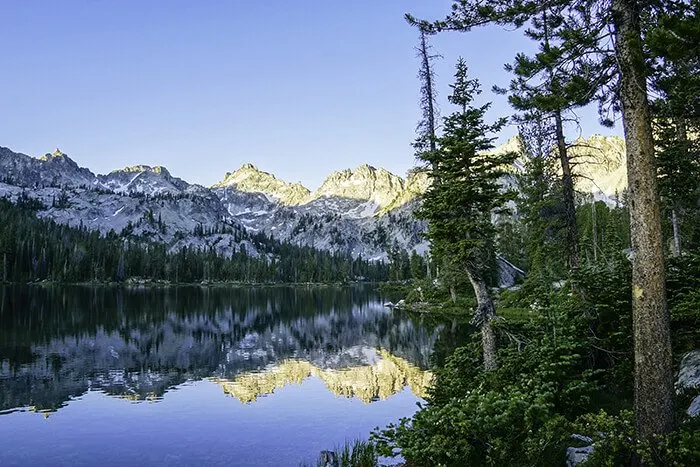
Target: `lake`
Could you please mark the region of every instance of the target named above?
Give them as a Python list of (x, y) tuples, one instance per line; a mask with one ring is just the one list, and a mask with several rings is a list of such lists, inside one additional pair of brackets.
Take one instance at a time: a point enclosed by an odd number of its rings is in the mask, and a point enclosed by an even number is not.
[(383, 308), (383, 297), (371, 286), (339, 287), (279, 287), (126, 289), (103, 287), (50, 287), (2, 286), (0, 292), (0, 465), (246, 465), (296, 466), (304, 462), (314, 465), (319, 452), (358, 438), (366, 439), (371, 429), (413, 414), (430, 381), (429, 362), (435, 343), (454, 333), (454, 327)]

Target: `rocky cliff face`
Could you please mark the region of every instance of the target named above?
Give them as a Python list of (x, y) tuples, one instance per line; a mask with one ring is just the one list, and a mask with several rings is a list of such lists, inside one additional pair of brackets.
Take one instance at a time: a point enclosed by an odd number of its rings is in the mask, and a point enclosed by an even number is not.
[(326, 198), (343, 198), (371, 203), (380, 208), (387, 206), (405, 188), (403, 179), (383, 169), (377, 169), (364, 163), (354, 170), (347, 169), (342, 171), (332, 173), (311, 196), (311, 200)]
[(89, 170), (81, 167), (58, 149), (39, 158), (34, 158), (20, 153), (16, 153), (5, 147), (0, 147), (0, 180), (13, 185), (29, 188), (36, 188), (46, 186), (68, 186), (72, 187), (89, 186), (96, 184), (96, 176)]
[(212, 189), (226, 206), (228, 213), (250, 231), (267, 233), (281, 240), (333, 251), (344, 251), (366, 258), (383, 259), (386, 255), (386, 250), (395, 240), (403, 248), (414, 249), (422, 253), (427, 247), (420, 235), (424, 225), (413, 218), (411, 212), (404, 205), (414, 200), (420, 192), (410, 178), (411, 184), (383, 169), (378, 169), (365, 164), (353, 170), (349, 169), (331, 173), (316, 191), (311, 192), (299, 184), (288, 183), (258, 169), (254, 165), (246, 164), (236, 171), (227, 174), (224, 180), (214, 185)]
[(159, 166), (151, 167), (144, 164), (113, 171), (106, 175), (100, 175), (97, 177), (99, 186), (106, 190), (121, 194), (140, 194), (151, 195), (168, 194), (180, 194), (188, 191), (189, 188), (194, 186), (178, 178), (173, 177), (165, 167)]
[[(234, 230), (248, 234), (263, 233), (281, 240), (326, 250), (347, 252), (364, 258), (383, 259), (392, 245), (422, 253), (429, 247), (422, 236), (426, 224), (415, 219), (412, 212), (430, 183), (429, 174), (418, 169), (411, 171), (405, 179), (367, 164), (333, 173), (313, 192), (298, 183), (289, 183), (250, 164), (244, 165), (210, 188), (192, 184), (171, 175), (165, 167), (140, 165), (117, 170), (105, 175), (97, 175), (80, 167), (60, 150), (37, 159), (0, 147), (0, 195), (15, 199), (23, 193), (42, 201), (47, 207), (39, 215), (64, 223), (87, 226), (104, 232), (112, 230), (168, 243), (174, 249), (184, 246), (213, 247), (222, 254), (229, 254), (242, 246), (255, 255), (255, 249), (240, 234), (193, 235), (194, 227), (201, 226), (206, 230)], [(595, 135), (591, 138), (576, 140), (571, 149), (579, 162), (577, 187), (580, 192), (593, 194), (596, 198), (611, 202), (626, 189), (624, 142), (620, 138)], [(491, 152), (518, 151), (521, 145), (515, 137)], [(522, 169), (522, 164), (515, 163), (514, 172)], [(511, 177), (503, 182), (512, 185)], [(56, 203), (62, 197), (66, 202)]]

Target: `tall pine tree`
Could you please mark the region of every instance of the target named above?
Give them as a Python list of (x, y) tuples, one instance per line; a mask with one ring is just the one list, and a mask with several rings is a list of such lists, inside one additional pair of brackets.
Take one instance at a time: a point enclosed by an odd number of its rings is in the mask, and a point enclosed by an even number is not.
[(500, 130), (506, 121), (500, 120), (492, 124), (484, 123), (484, 116), (490, 104), (474, 107), (473, 100), (480, 92), (478, 80), (468, 78), (466, 63), (461, 58), (456, 65), (455, 83), (451, 85), (452, 93), (448, 99), (458, 109), (443, 120), (443, 135), (438, 138), (437, 151), (424, 153), (423, 159), (434, 168), (433, 178), (438, 178), (440, 183), (433, 183), (425, 195), (419, 215), (429, 221), (428, 236), (433, 250), (438, 257), (447, 258), (467, 276), (473, 288), (477, 301), (473, 322), (481, 329), (485, 369), (490, 370), (496, 368), (496, 338), (490, 322), (495, 318), (495, 309), (486, 278), (493, 253), (495, 230), (492, 220), (493, 213), (503, 208), (510, 194), (502, 190), (498, 180), (505, 174), (504, 169), (514, 160), (514, 154), (489, 155), (484, 153), (493, 147), (494, 137), (488, 136)]
[(509, 103), (521, 113), (516, 119), (522, 123), (546, 123), (541, 128), (549, 127), (554, 144), (546, 150), (559, 159), (561, 175), (563, 223), (566, 233), (567, 264), (570, 270), (576, 270), (579, 265), (579, 243), (576, 216), (573, 162), (565, 136), (565, 120), (570, 119), (577, 120), (571, 109), (584, 105), (590, 101), (592, 97), (590, 90), (592, 86), (585, 76), (578, 75), (576, 64), (555, 68), (553, 64), (562, 52), (559, 46), (563, 40), (561, 36), (567, 29), (563, 16), (564, 6), (556, 6), (549, 10), (543, 10), (537, 15), (533, 16), (530, 27), (524, 32), (527, 37), (539, 43), (539, 52), (531, 57), (521, 53), (517, 55), (513, 64), (506, 65), (506, 70), (514, 74), (508, 89), (504, 89), (494, 86), (494, 90), (500, 93), (509, 94)]

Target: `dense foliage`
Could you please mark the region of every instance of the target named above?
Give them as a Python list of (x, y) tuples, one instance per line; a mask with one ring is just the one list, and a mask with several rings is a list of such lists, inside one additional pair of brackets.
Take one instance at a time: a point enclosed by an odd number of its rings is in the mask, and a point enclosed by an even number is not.
[(181, 283), (224, 281), (259, 282), (344, 282), (357, 280), (376, 281), (387, 280), (389, 267), (381, 263), (356, 259), (344, 254), (336, 254), (279, 242), (262, 234), (253, 235), (248, 238), (254, 247), (263, 254), (254, 257), (242, 248), (229, 257), (220, 256), (212, 249), (204, 250), (186, 247), (172, 252), (167, 244), (130, 240), (128, 235), (111, 233), (104, 235), (86, 228), (75, 228), (36, 218), (36, 201), (22, 197), (16, 205), (4, 199), (0, 200), (0, 282), (22, 282), (46, 280), (61, 282), (113, 281), (120, 282), (136, 277)]
[[(501, 293), (496, 331), (499, 337), (499, 368), (485, 373), (481, 364), (481, 342), (476, 330), (467, 345), (458, 348), (437, 365), (435, 382), (426, 405), (413, 417), (374, 433), (373, 438), (384, 455), (400, 452), (414, 465), (559, 465), (565, 457), (567, 447), (588, 444), (571, 436), (577, 433), (593, 439), (597, 448), (588, 465), (622, 465), (630, 463), (635, 452), (651, 460), (652, 456), (683, 465), (693, 465), (700, 454), (699, 421), (688, 418), (683, 412), (691, 400), (681, 397), (678, 412), (682, 429), (653, 446), (642, 442), (634, 443), (634, 420), (631, 416), (633, 377), (630, 265), (621, 252), (605, 261), (585, 262), (577, 279), (577, 290), (573, 294), (570, 282), (558, 290), (546, 285)], [(700, 256), (696, 252), (671, 265), (668, 285), (677, 356), (693, 348), (699, 342)]]

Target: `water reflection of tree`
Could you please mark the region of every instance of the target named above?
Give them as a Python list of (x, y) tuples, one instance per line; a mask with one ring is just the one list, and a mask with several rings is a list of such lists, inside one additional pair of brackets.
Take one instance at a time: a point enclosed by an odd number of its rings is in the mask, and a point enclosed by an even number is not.
[(442, 323), (421, 324), (419, 319), (383, 309), (373, 289), (365, 287), (345, 288), (321, 287), (211, 288), (124, 289), (77, 287), (2, 287), (0, 311), (0, 410), (30, 405), (54, 410), (70, 397), (82, 394), (89, 386), (113, 394), (139, 399), (162, 396), (169, 388), (186, 380), (213, 376), (232, 380), (241, 372), (255, 371), (288, 358), (304, 360), (323, 370), (368, 365), (346, 351), (353, 346), (380, 348), (421, 368), (426, 368), (430, 351)]

